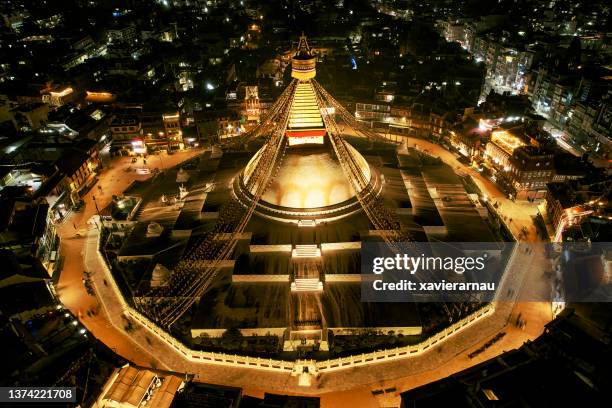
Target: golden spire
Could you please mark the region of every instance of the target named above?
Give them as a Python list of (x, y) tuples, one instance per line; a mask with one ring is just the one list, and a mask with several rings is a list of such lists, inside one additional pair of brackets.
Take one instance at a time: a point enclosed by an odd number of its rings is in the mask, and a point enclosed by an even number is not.
[(296, 56), (308, 57), (312, 56), (310, 48), (306, 37), (303, 31), (301, 35), (299, 38), (299, 40), (297, 48)]

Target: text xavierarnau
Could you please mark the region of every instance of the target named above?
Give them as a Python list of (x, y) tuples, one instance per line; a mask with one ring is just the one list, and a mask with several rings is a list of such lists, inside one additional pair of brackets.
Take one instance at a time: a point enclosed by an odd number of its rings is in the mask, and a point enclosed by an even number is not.
[(382, 280), (375, 280), (373, 283), (374, 290), (379, 291), (405, 291), (422, 292), (445, 291), (495, 291), (495, 282), (447, 282), (443, 280), (439, 282), (416, 282), (405, 280), (401, 280), (397, 282), (385, 282)]

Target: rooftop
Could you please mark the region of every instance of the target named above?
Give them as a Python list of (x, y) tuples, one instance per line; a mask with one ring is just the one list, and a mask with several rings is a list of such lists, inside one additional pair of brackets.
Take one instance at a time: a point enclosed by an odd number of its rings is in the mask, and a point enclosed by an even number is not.
[(148, 406), (159, 408), (169, 408), (171, 405), (176, 393), (181, 387), (183, 383), (182, 379), (174, 375), (163, 375), (149, 370), (127, 365), (119, 370), (117, 377), (113, 379), (110, 388), (102, 398), (110, 403), (119, 404), (123, 407), (139, 407), (146, 399)]
[(548, 183), (547, 188), (553, 198), (559, 201), (563, 208), (570, 208), (574, 206), (592, 202), (595, 203), (600, 202), (604, 204), (609, 203), (612, 196), (609, 186), (612, 181), (609, 179), (599, 182), (589, 182), (585, 180), (574, 180), (562, 183)]
[(58, 168), (64, 175), (71, 176), (85, 163), (86, 163), (90, 156), (86, 153), (81, 150), (74, 148), (69, 148), (64, 152), (59, 160), (57, 160), (55, 164)]
[(509, 154), (511, 154), (519, 147), (525, 146), (525, 144), (520, 138), (505, 130), (495, 130), (491, 132), (491, 141)]

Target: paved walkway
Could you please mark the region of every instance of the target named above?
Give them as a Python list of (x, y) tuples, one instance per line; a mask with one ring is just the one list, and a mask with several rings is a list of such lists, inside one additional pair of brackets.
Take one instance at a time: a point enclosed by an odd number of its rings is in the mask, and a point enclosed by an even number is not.
[[(93, 200), (94, 194), (100, 211), (110, 204), (113, 195), (119, 195), (135, 180), (145, 181), (152, 175), (140, 175), (127, 170), (137, 165), (131, 163), (131, 157), (118, 157), (105, 162), (105, 167), (99, 175), (99, 182), (84, 197), (85, 205), (82, 212), (70, 214), (67, 219), (57, 226), (58, 232), (61, 239), (61, 248), (60, 252), (63, 258), (63, 268), (56, 289), (62, 303), (74, 313), (85, 327), (108, 346), (124, 357), (138, 364), (147, 366), (156, 359), (136, 345), (115, 337), (115, 328), (111, 326), (106, 318), (100, 313), (101, 305), (96, 297), (88, 295), (83, 284), (83, 273), (86, 269), (83, 256), (85, 237), (75, 237), (77, 231), (95, 227), (87, 222), (97, 212)], [(148, 163), (161, 169), (167, 169), (204, 152), (201, 148), (176, 153), (172, 155), (163, 154), (163, 158), (151, 156)], [(89, 309), (99, 313), (95, 316), (87, 316)], [(139, 160), (138, 166), (142, 168), (142, 159)]]

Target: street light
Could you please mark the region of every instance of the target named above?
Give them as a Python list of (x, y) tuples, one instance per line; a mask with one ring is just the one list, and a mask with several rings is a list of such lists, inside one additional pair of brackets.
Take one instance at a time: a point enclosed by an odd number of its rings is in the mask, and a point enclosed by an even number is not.
[[(164, 171), (164, 167), (162, 157), (163, 151), (160, 151), (158, 156), (160, 161), (161, 169), (162, 173)], [(169, 144), (168, 146), (168, 150), (170, 148)]]
[[(92, 197), (97, 213), (98, 214), (101, 226), (102, 226), (102, 220), (99, 208), (97, 204), (96, 198), (95, 195), (92, 195)], [(95, 224), (98, 229), (102, 229), (98, 227), (97, 223), (96, 222)]]

